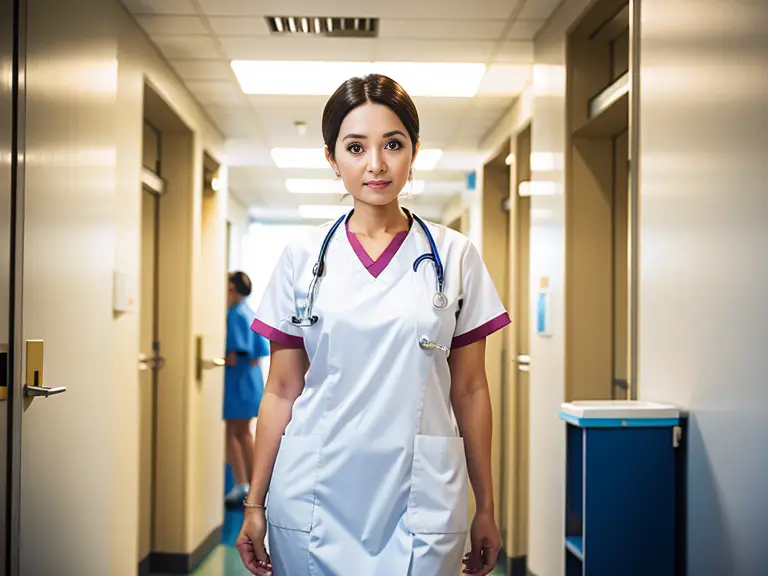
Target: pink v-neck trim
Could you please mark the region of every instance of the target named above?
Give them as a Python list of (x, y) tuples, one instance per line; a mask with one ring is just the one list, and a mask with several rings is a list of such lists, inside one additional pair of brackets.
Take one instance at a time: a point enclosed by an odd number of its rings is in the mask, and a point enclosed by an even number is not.
[(365, 250), (357, 236), (349, 230), (348, 226), (345, 226), (348, 240), (359, 260), (372, 276), (376, 278), (384, 271), (393, 258), (408, 235), (408, 231), (404, 231), (397, 233), (385, 250), (375, 262)]

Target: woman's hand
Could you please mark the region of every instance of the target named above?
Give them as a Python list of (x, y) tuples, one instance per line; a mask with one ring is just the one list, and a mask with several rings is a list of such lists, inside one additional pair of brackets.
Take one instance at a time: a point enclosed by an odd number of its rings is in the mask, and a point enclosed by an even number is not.
[(266, 523), (264, 509), (249, 508), (245, 510), (244, 518), (240, 533), (236, 541), (236, 547), (246, 568), (253, 574), (260, 576), (268, 576), (272, 574), (271, 561), (265, 549)]
[(478, 512), (473, 520), (471, 528), (471, 552), (465, 556), (464, 561), (466, 567), (463, 572), (467, 574), (472, 574), (478, 576), (484, 576), (490, 574), (495, 568), (501, 545), (499, 533), (492, 512)]

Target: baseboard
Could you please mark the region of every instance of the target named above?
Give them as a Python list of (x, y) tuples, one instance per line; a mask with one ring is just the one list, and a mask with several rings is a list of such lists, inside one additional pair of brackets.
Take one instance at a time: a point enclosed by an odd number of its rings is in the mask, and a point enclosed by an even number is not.
[(146, 557), (139, 563), (138, 570), (138, 576), (150, 576), (151, 572), (151, 554)]
[(497, 570), (501, 571), (506, 576), (532, 576), (527, 570), (527, 556), (511, 557), (511, 558), (507, 556), (505, 551), (501, 549), (497, 563)]
[(214, 549), (221, 543), (222, 535), (222, 527), (218, 526), (192, 553), (175, 553), (153, 552), (139, 563), (138, 570), (139, 576), (148, 576), (152, 573), (169, 574), (190, 574), (194, 572)]

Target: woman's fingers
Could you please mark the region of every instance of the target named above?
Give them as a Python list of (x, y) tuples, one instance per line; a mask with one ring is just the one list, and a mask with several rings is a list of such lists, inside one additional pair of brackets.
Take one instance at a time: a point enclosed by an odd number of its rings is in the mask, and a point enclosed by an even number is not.
[(236, 542), (236, 547), (240, 555), (244, 565), (251, 573), (260, 576), (266, 576), (270, 574), (272, 569), (271, 563), (263, 545), (257, 546), (247, 537), (241, 536)]

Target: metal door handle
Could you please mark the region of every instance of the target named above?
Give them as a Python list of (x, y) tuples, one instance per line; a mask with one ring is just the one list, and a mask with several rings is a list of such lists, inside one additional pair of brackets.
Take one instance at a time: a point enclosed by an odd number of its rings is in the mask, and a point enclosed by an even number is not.
[(24, 385), (24, 395), (31, 397), (44, 397), (46, 398), (52, 395), (57, 395), (66, 392), (67, 388), (62, 386), (63, 387), (44, 387)]
[(206, 359), (201, 360), (202, 369), (210, 369), (219, 367), (223, 367), (227, 364), (225, 358), (219, 357), (220, 358)]

